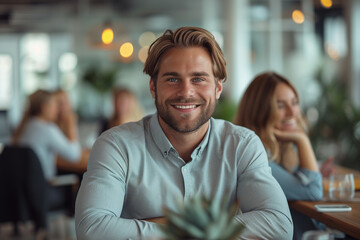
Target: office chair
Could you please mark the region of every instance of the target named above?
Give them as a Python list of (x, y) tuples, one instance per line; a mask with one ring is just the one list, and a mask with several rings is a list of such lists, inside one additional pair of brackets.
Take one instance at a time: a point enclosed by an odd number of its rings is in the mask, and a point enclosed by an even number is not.
[[(46, 229), (48, 211), (52, 211), (48, 207), (48, 197), (47, 192), (49, 187), (48, 183), (45, 179), (40, 163), (37, 156), (31, 148), (22, 146), (5, 146), (0, 156), (0, 222), (12, 222), (14, 225), (14, 231), (16, 235), (18, 232), (17, 223), (32, 220), (35, 226), (35, 231), (42, 229)], [(51, 183), (55, 186), (73, 185), (78, 183), (76, 177), (70, 175), (69, 177), (62, 176), (58, 179), (61, 181), (52, 180)]]

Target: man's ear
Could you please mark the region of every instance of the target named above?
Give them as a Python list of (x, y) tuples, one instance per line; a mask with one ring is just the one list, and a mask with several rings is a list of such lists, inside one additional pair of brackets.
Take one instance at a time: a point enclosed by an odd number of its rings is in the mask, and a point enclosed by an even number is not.
[(220, 98), (223, 88), (223, 80), (218, 80), (216, 84), (217, 85), (216, 88), (216, 99), (218, 100)]
[(154, 99), (155, 97), (156, 88), (155, 84), (156, 84), (153, 78), (150, 78), (149, 85), (151, 94)]

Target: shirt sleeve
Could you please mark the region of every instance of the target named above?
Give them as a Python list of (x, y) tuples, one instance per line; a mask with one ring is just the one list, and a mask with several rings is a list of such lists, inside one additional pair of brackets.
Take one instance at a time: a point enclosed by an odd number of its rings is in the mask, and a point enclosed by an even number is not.
[(87, 171), (84, 176), (77, 198), (76, 203), (75, 220), (77, 237), (79, 240), (96, 239), (137, 239), (142, 239), (147, 236), (160, 236), (161, 234), (155, 223), (134, 219), (126, 219), (121, 217), (125, 194), (128, 163), (126, 157), (116, 144), (116, 140), (112, 138), (110, 134), (104, 134), (95, 142), (90, 155)]
[(62, 157), (67, 160), (72, 162), (76, 162), (80, 160), (81, 152), (81, 147), (79, 142), (77, 141), (72, 141), (68, 140), (64, 134), (61, 131), (55, 124), (50, 124), (48, 129), (49, 133), (48, 135), (49, 135), (48, 143), (50, 147), (53, 151), (54, 152)]
[(273, 175), (278, 182), (282, 188), (288, 200), (309, 200), (314, 201), (319, 200), (323, 197), (322, 178), (321, 173), (305, 169), (299, 169), (292, 173), (289, 172), (283, 168), (278, 164), (274, 162), (271, 162), (270, 165)]
[(293, 225), (287, 201), (285, 196), (280, 186), (272, 175), (265, 150), (260, 140), (257, 136), (253, 135), (249, 139), (247, 145), (239, 150), (240, 156), (237, 189), (237, 198), (239, 202), (242, 213), (235, 217), (236, 220), (245, 224), (245, 229), (239, 239), (292, 239), (293, 231)]

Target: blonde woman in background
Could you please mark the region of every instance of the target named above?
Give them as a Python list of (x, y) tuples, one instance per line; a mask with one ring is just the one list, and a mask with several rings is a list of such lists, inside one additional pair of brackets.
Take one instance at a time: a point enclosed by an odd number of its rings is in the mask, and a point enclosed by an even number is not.
[[(58, 112), (58, 107), (56, 98), (53, 92), (42, 90), (38, 90), (29, 96), (27, 109), (20, 124), (14, 133), (12, 140), (12, 144), (30, 147), (34, 151), (38, 158), (44, 174), (45, 179), (49, 183), (46, 190), (47, 204), (47, 209), (55, 209), (67, 205), (72, 210), (74, 202), (73, 196), (70, 196), (71, 192), (66, 188), (52, 187), (50, 183), (57, 174), (56, 163), (56, 157), (59, 155), (70, 161), (76, 162), (80, 158), (81, 150), (77, 134), (73, 134), (68, 138), (55, 123)], [(46, 233), (46, 222), (43, 226), (37, 226), (41, 229), (37, 233), (41, 235), (41, 239)]]
[[(314, 152), (307, 134), (307, 126), (300, 109), (298, 93), (293, 85), (285, 78), (274, 72), (265, 72), (255, 77), (248, 87), (243, 96), (238, 107), (234, 122), (237, 125), (246, 127), (254, 131), (261, 139), (267, 151), (270, 165), (273, 175), (277, 180), (281, 186), (288, 200), (310, 200), (315, 201), (321, 199), (323, 195), (322, 178)], [(315, 228), (310, 219), (304, 220), (304, 217), (300, 216), (292, 211), (295, 229), (294, 234), (294, 239), (300, 239), (303, 231)]]
[(102, 121), (101, 132), (124, 123), (138, 121), (144, 117), (144, 114), (136, 95), (132, 92), (124, 88), (117, 88), (113, 90), (113, 113), (110, 118)]
[(54, 93), (43, 90), (38, 90), (29, 96), (28, 107), (18, 128), (16, 129), (12, 139), (12, 144), (26, 145), (31, 147), (37, 155), (42, 166), (45, 178), (49, 180), (56, 175), (56, 156), (60, 155), (69, 161), (77, 162), (81, 154), (81, 150), (76, 130), (71, 132), (73, 133), (68, 136), (67, 137), (55, 123), (58, 115), (58, 109), (57, 100)]

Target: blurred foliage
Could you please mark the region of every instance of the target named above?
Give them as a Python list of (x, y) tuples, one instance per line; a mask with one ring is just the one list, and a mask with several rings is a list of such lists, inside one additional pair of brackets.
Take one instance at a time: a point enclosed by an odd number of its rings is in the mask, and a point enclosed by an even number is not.
[(166, 239), (173, 240), (198, 239), (211, 240), (233, 240), (237, 239), (246, 226), (234, 220), (238, 207), (237, 203), (230, 205), (229, 197), (225, 194), (222, 199), (215, 198), (213, 199), (208, 199), (199, 194), (188, 200), (175, 211), (169, 209), (165, 209), (165, 216), (167, 220), (165, 225), (159, 226), (166, 236)]
[(235, 116), (237, 109), (237, 104), (225, 98), (220, 98), (218, 101), (213, 117), (219, 119), (223, 119), (232, 122)]
[(311, 129), (310, 136), (312, 143), (316, 149), (321, 145), (334, 143), (336, 155), (335, 158), (338, 164), (353, 168), (360, 169), (360, 109), (355, 107), (353, 103), (350, 101), (345, 82), (336, 81), (326, 82), (321, 77), (317, 78), (320, 79), (318, 83), (320, 84), (322, 92), (318, 103), (316, 107), (319, 114), (318, 120)]
[[(117, 80), (118, 67), (113, 66), (105, 68), (98, 66), (94, 64), (84, 70), (82, 77), (83, 82), (86, 84), (84, 89), (86, 90), (86, 85), (91, 87), (94, 91), (95, 95), (88, 91), (84, 93), (87, 95), (91, 95), (91, 102), (94, 104), (88, 104), (90, 100), (88, 96), (82, 98), (84, 101), (84, 105), (80, 109), (79, 114), (81, 118), (89, 118), (89, 116), (95, 118), (107, 116), (107, 97), (115, 85)], [(91, 109), (94, 105), (95, 107)]]
[(102, 94), (106, 93), (112, 89), (116, 81), (116, 77), (117, 71), (114, 69), (101, 69), (95, 66), (91, 66), (93, 67), (90, 67), (85, 71), (83, 76), (83, 80), (89, 84), (98, 92)]
[(48, 78), (49, 72), (48, 70), (38, 71), (35, 70), (34, 73), (36, 77), (40, 80), (45, 80), (46, 78), (47, 76)]

